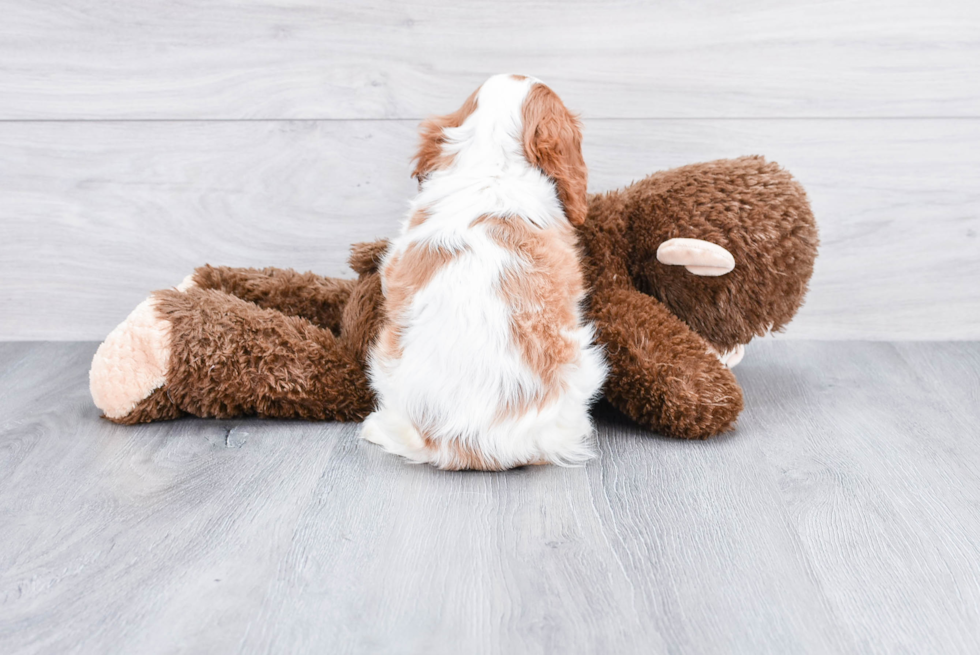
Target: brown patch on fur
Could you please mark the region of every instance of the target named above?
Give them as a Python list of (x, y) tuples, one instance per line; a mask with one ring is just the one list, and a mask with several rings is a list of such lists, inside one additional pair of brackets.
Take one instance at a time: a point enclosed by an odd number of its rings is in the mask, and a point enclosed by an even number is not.
[(400, 343), (404, 328), (405, 315), (413, 297), (429, 283), (434, 275), (463, 251), (452, 251), (422, 243), (412, 243), (403, 252), (394, 254), (386, 264), (383, 272), (385, 291), (385, 324), (378, 341), (379, 350), (382, 357), (397, 359), (402, 355)]
[(465, 120), (476, 110), (479, 88), (470, 95), (459, 109), (449, 115), (429, 118), (420, 125), (420, 144), (414, 159), (416, 165), (412, 175), (420, 182), (433, 171), (446, 168), (452, 164), (453, 156), (444, 153), (443, 148), (446, 138), (444, 130), (461, 126)]
[(519, 74), (511, 74), (510, 77), (515, 80), (520, 81), (526, 80), (527, 76)]
[[(451, 454), (450, 462), (443, 463), (438, 467), (444, 470), (466, 470), (489, 471), (501, 471), (518, 466), (538, 466), (551, 464), (547, 460), (538, 459), (510, 466), (505, 466), (497, 460), (478, 450), (474, 449), (457, 439), (443, 443), (442, 452)], [(431, 443), (430, 449), (435, 453), (437, 447), (432, 440), (426, 440), (427, 445)]]
[(425, 222), (430, 217), (430, 213), (427, 209), (423, 208), (415, 211), (411, 216), (408, 227), (411, 229), (417, 227)]
[(561, 391), (563, 367), (575, 361), (579, 353), (578, 344), (566, 333), (578, 327), (578, 301), (584, 296), (584, 286), (574, 230), (566, 225), (558, 225), (544, 229), (538, 228), (521, 219), (484, 216), (474, 221), (474, 225), (484, 225), (488, 235), (502, 247), (514, 253), (521, 262), (520, 267), (507, 270), (501, 281), (501, 296), (511, 311), (512, 338), (532, 371), (541, 379), (543, 392), (536, 397), (523, 399), (516, 406), (503, 408), (500, 418), (525, 413), (530, 405), (540, 407), (550, 402)]
[(435, 465), (444, 470), (475, 470), (494, 471), (506, 469), (498, 461), (477, 449), (473, 449), (460, 438), (454, 438), (446, 440), (437, 440), (430, 435), (430, 426), (424, 418), (413, 422), (428, 454), (437, 458)]
[(558, 96), (548, 87), (542, 84), (534, 84), (525, 99), (523, 107), (523, 143), (525, 157), (530, 164), (539, 168), (554, 181), (567, 218), (574, 225), (580, 225), (585, 221), (588, 209), (587, 200), (587, 170), (581, 151), (581, 128), (579, 120), (566, 108)]
[[(497, 471), (506, 469), (499, 462), (477, 449), (472, 448), (457, 439), (443, 443), (441, 451), (451, 453), (452, 461), (439, 466), (444, 470), (468, 470)], [(432, 448), (438, 448), (433, 444)]]

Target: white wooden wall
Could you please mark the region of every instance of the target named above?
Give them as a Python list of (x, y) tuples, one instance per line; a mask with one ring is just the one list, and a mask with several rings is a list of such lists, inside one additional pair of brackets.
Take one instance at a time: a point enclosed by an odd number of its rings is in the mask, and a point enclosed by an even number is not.
[(721, 157), (760, 153), (787, 166), (809, 190), (824, 242), (807, 304), (788, 331), (788, 337), (831, 339), (979, 339), (980, 320), (980, 3), (975, 0), (705, 1), (685, 3), (605, 2), (348, 2), (310, 0), (138, 1), (129, 2), (0, 0), (0, 339), (100, 339), (150, 290), (173, 285), (199, 263), (292, 267), (343, 276), (348, 243), (392, 233), (414, 188), (408, 165), (419, 118), (453, 109), (488, 75), (505, 71), (529, 73), (548, 81), (584, 119), (592, 191), (618, 187), (657, 169)]

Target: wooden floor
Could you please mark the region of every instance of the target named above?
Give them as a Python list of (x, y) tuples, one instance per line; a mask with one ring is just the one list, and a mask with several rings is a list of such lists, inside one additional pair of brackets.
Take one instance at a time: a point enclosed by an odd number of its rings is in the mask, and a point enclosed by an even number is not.
[(748, 405), (735, 434), (705, 442), (672, 441), (636, 429), (606, 406), (598, 407), (601, 457), (584, 468), (529, 468), (501, 474), (447, 473), (405, 463), (356, 440), (357, 425), (294, 422), (185, 420), (126, 429), (100, 419), (87, 394), (87, 371), (93, 343), (0, 343), (0, 653), (754, 653), (978, 653), (980, 641), (980, 343), (904, 343), (769, 341), (754, 343), (737, 371)]

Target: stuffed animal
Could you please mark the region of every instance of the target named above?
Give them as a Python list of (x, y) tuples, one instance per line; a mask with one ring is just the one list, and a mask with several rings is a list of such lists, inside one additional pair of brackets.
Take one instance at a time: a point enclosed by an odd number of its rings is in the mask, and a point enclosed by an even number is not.
[[(730, 369), (742, 356), (744, 346), (755, 336), (784, 328), (802, 303), (817, 253), (818, 231), (803, 188), (786, 171), (758, 156), (692, 165), (657, 173), (620, 190), (590, 196), (587, 219), (578, 231), (590, 296), (588, 312), (611, 369), (604, 391), (610, 403), (645, 428), (678, 438), (706, 438), (731, 428), (743, 406), (742, 392)], [(380, 329), (384, 299), (378, 269), (387, 241), (355, 245), (349, 260), (357, 279), (333, 279), (290, 270), (201, 267), (175, 288), (153, 293), (99, 346), (89, 374), (93, 399), (109, 421), (131, 424), (191, 415), (224, 418), (247, 415), (324, 420), (361, 420), (371, 412), (375, 401), (365, 371), (368, 348)]]

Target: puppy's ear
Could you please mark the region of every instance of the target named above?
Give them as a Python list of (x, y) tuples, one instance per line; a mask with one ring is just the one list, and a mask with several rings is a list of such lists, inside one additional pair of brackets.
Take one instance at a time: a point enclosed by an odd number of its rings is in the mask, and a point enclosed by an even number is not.
[(413, 161), (417, 162), (412, 175), (421, 183), (432, 171), (447, 167), (452, 161), (452, 157), (443, 154), (443, 146), (446, 140), (444, 130), (461, 126), (468, 116), (474, 112), (477, 106), (477, 95), (480, 89), (476, 89), (467, 99), (459, 109), (452, 113), (444, 116), (432, 117), (422, 122), (419, 128), (420, 136), (420, 144)]
[(558, 195), (570, 224), (579, 225), (584, 223), (587, 212), (587, 170), (581, 151), (581, 129), (579, 120), (566, 108), (557, 95), (545, 85), (537, 83), (529, 91), (523, 106), (523, 143), (525, 156), (530, 164), (539, 168), (556, 184)]

